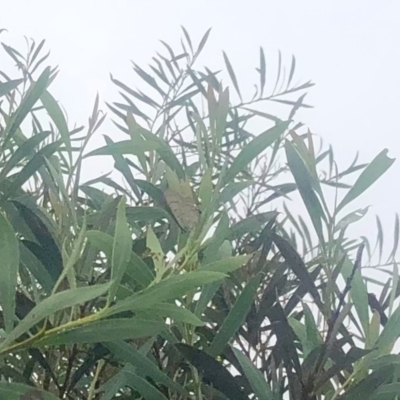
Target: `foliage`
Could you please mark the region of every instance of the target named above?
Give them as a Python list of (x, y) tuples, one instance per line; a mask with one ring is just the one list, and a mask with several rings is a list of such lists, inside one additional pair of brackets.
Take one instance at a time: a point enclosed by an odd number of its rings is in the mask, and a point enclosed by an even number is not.
[[(264, 51), (260, 49), (257, 91), (251, 99), (245, 99), (231, 63), (224, 52), (225, 75), (231, 81), (235, 96), (218, 79), (221, 73), (195, 67), (209, 35), (209, 30), (196, 47), (185, 29), (179, 53), (165, 43), (166, 55), (158, 54), (147, 72), (134, 63), (133, 69), (145, 89), (132, 88), (112, 76), (123, 102), (108, 104), (118, 128), (127, 136), (117, 143), (105, 135), (105, 145), (90, 152), (85, 148), (105, 119), (97, 98), (86, 130), (70, 127), (63, 111), (48, 89), (58, 71), (41, 67), (47, 58), (40, 55), (45, 43), (29, 42), (28, 57), (3, 43), (3, 50), (15, 62), (21, 78), (11, 78), (1, 71), (0, 180), (1, 327), (0, 397), (12, 399), (190, 399), (319, 399), (395, 399), (399, 391), (399, 356), (392, 351), (400, 328), (398, 275), (396, 256), (399, 232), (398, 217), (395, 224), (395, 243), (385, 267), (394, 266), (378, 300), (368, 289), (371, 283), (362, 272), (373, 262), (369, 240), (351, 240), (346, 229), (365, 215), (367, 209), (352, 211), (351, 204), (393, 164), (385, 150), (367, 165), (356, 162), (339, 173), (332, 149), (316, 151), (317, 137), (293, 121), (298, 109), (304, 106), (305, 91), (313, 84), (294, 85), (295, 60), (286, 76), (280, 62), (275, 82), (269, 89)], [(112, 157), (116, 166), (113, 173), (82, 183), (82, 166), (98, 164), (100, 157)], [(296, 216), (287, 200), (299, 194), (308, 216)], [(277, 104), (285, 107), (281, 118), (265, 112), (266, 105)], [(379, 221), (377, 247), (381, 264), (384, 232)], [(334, 201), (327, 191), (334, 187)]]

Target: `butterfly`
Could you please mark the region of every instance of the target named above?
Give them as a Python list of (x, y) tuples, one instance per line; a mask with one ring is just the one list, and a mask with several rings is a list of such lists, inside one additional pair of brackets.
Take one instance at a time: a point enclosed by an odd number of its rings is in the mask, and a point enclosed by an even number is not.
[(164, 197), (167, 204), (173, 216), (182, 229), (186, 231), (190, 230), (194, 228), (198, 222), (200, 217), (200, 211), (195, 203), (193, 197), (184, 196), (180, 193), (168, 187), (164, 192)]

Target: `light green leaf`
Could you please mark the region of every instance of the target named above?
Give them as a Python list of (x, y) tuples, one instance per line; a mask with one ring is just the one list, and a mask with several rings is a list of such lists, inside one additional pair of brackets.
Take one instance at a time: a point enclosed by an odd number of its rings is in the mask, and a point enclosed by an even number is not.
[(36, 82), (33, 82), (26, 93), (19, 106), (8, 122), (5, 130), (2, 134), (3, 138), (3, 146), (6, 146), (10, 138), (11, 138), (22, 123), (27, 115), (30, 113), (33, 107), (39, 99), (45, 90), (49, 82), (51, 70), (48, 66), (42, 73)]
[(24, 80), (25, 79), (18, 79), (16, 80), (10, 80), (5, 82), (1, 82), (0, 85), (0, 97), (7, 95), (9, 93), (18, 87)]
[(212, 180), (211, 169), (207, 169), (202, 178), (199, 189), (199, 195), (201, 202), (201, 208), (203, 212), (207, 209), (210, 203), (213, 196), (213, 187)]
[(42, 94), (40, 98), (41, 101), (46, 110), (56, 126), (59, 132), (62, 139), (65, 144), (71, 160), (72, 156), (72, 149), (70, 136), (66, 120), (61, 108), (57, 102), (51, 94), (46, 90)]
[[(357, 270), (354, 275), (351, 285), (350, 294), (365, 334), (368, 337), (369, 325), (368, 298), (367, 290), (361, 274), (359, 270)], [(341, 270), (341, 273), (346, 282), (350, 278), (353, 268), (353, 264), (348, 257), (345, 257)], [(338, 259), (343, 258), (340, 254)]]
[(0, 183), (4, 180), (9, 172), (13, 170), (18, 164), (23, 159), (34, 152), (34, 148), (43, 141), (45, 140), (50, 133), (50, 131), (43, 131), (31, 137), (19, 146), (15, 152), (13, 153), (11, 157), (3, 167), (0, 173)]
[(149, 308), (155, 304), (163, 302), (168, 300), (177, 298), (191, 290), (195, 289), (208, 283), (224, 279), (226, 275), (221, 273), (204, 271), (196, 271), (172, 276), (165, 279), (160, 282), (145, 289), (141, 292), (124, 299), (108, 310), (109, 315), (130, 310), (137, 310)]
[(144, 142), (139, 145), (133, 146), (131, 140), (125, 140), (116, 143), (108, 144), (100, 148), (94, 150), (84, 156), (84, 158), (95, 156), (99, 156), (108, 155), (112, 156), (117, 155), (131, 154), (132, 155), (140, 155), (146, 152), (156, 150), (158, 146), (157, 143), (148, 141)]
[(0, 346), (0, 351), (4, 350), (13, 342), (42, 320), (52, 315), (56, 312), (64, 309), (72, 307), (78, 304), (82, 304), (99, 297), (107, 292), (111, 285), (111, 281), (109, 283), (66, 290), (55, 294), (45, 299), (34, 307), (20, 323), (6, 337)]
[(0, 295), (0, 302), (3, 312), (4, 323), (6, 332), (9, 333), (13, 328), (14, 324), (15, 300), (15, 296), (19, 266), (19, 244), (14, 232), (10, 224), (4, 215), (0, 211)]
[(160, 333), (166, 327), (163, 322), (137, 318), (112, 318), (91, 323), (71, 329), (55, 334), (50, 334), (39, 339), (32, 345), (36, 347), (47, 345), (52, 345), (57, 346), (65, 344), (82, 343), (95, 343), (122, 340), (134, 339), (152, 336)]
[(400, 325), (400, 305), (393, 313), (388, 320), (377, 342), (377, 347), (379, 351), (379, 355), (384, 355), (389, 354), (392, 350), (395, 343), (399, 339)]
[(296, 150), (291, 143), (287, 141), (285, 145), (285, 148), (288, 164), (299, 190), (301, 196), (309, 214), (319, 239), (322, 244), (324, 241), (321, 218), (326, 221), (327, 220), (319, 200), (313, 189), (312, 182), (312, 178), (309, 173), (305, 164)]
[(220, 202), (224, 204), (225, 203), (230, 202), (237, 195), (250, 186), (254, 184), (254, 182), (250, 180), (246, 181), (238, 182), (232, 182), (227, 185), (222, 191), (220, 195)]
[(275, 211), (267, 211), (259, 214), (251, 215), (241, 220), (232, 226), (230, 230), (230, 234), (227, 237), (228, 240), (232, 240), (240, 238), (243, 238), (246, 234), (250, 233), (254, 234), (260, 232), (264, 225), (272, 219), (276, 217), (279, 213)]
[[(148, 266), (136, 253), (132, 251), (130, 255), (130, 260), (128, 264), (125, 273), (137, 282), (143, 287), (147, 287), (153, 280), (154, 276)], [(110, 235), (100, 231), (88, 231), (86, 234), (88, 239), (90, 243), (106, 254), (107, 257), (110, 261), (112, 257), (113, 237)]]
[(265, 379), (263, 375), (260, 371), (241, 351), (237, 349), (232, 347), (232, 349), (242, 368), (258, 400), (275, 400), (276, 398), (270, 387)]
[(267, 148), (276, 142), (286, 130), (290, 123), (289, 121), (280, 123), (259, 135), (244, 147), (235, 159), (223, 178), (224, 184), (227, 184), (233, 180), (237, 174), (241, 172), (253, 161)]
[(221, 354), (231, 338), (232, 338), (242, 325), (245, 320), (252, 303), (253, 303), (261, 278), (261, 276), (257, 275), (250, 280), (238, 297), (235, 303), (216, 334), (212, 343), (211, 343), (208, 353), (214, 356)]
[(234, 271), (243, 266), (251, 257), (251, 255), (238, 255), (240, 256), (229, 257), (204, 265), (199, 268), (199, 271), (210, 271), (224, 273), (229, 273)]
[(9, 186), (4, 192), (2, 197), (2, 201), (4, 201), (14, 194), (14, 192), (21, 188), (26, 181), (27, 181), (45, 164), (46, 158), (50, 158), (59, 148), (61, 142), (57, 141), (50, 144), (44, 147), (36, 153), (22, 169), (17, 175)]
[(366, 190), (386, 172), (394, 162), (396, 160), (390, 159), (387, 155), (388, 151), (389, 150), (385, 149), (375, 157), (369, 165), (365, 169), (360, 175), (355, 183), (351, 189), (347, 193), (337, 208), (337, 212), (341, 210), (345, 206), (359, 196)]
[(117, 208), (116, 225), (114, 239), (113, 243), (112, 258), (111, 262), (112, 266), (111, 273), (111, 277), (113, 281), (113, 285), (110, 289), (108, 299), (108, 303), (112, 302), (117, 290), (119, 284), (126, 270), (127, 265), (129, 261), (132, 250), (132, 235), (126, 220), (125, 206), (126, 200), (123, 196)]
[(350, 225), (358, 221), (364, 217), (368, 211), (369, 207), (368, 205), (368, 207), (361, 209), (355, 211), (350, 213), (344, 217), (336, 224), (335, 231), (337, 231), (341, 229), (345, 229)]
[(175, 321), (195, 326), (203, 326), (204, 322), (194, 314), (190, 311), (182, 307), (180, 307), (174, 304), (166, 303), (159, 303), (161, 304), (156, 304), (145, 310), (150, 315), (155, 316), (159, 316), (165, 318), (169, 318)]

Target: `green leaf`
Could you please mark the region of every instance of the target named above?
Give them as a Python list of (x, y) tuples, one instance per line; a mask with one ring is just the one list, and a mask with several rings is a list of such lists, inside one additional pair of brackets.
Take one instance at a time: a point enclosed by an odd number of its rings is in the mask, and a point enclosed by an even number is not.
[[(141, 195), (139, 190), (136, 184), (132, 173), (130, 169), (126, 159), (121, 155), (123, 154), (116, 151), (112, 153), (115, 163), (115, 168), (122, 173), (126, 180), (129, 185), (138, 199), (141, 199)], [(116, 144), (106, 135), (104, 135), (105, 141), (106, 139), (107, 146), (113, 146)], [(138, 149), (137, 145), (132, 143), (133, 148)], [(144, 152), (142, 155), (138, 155), (139, 158), (143, 157), (145, 158)]]
[(220, 202), (222, 203), (226, 203), (232, 201), (234, 197), (250, 186), (255, 184), (254, 183), (253, 181), (244, 181), (242, 182), (232, 182), (227, 185), (222, 191), (220, 195)]
[(45, 90), (49, 82), (51, 70), (48, 66), (40, 76), (37, 81), (32, 83), (27, 92), (25, 96), (22, 100), (19, 107), (12, 116), (8, 122), (5, 130), (2, 134), (4, 139), (3, 146), (6, 146), (9, 140), (14, 134), (29, 113), (32, 109), (35, 104), (39, 99)]
[(319, 200), (313, 189), (312, 182), (312, 178), (309, 173), (305, 164), (296, 150), (288, 140), (285, 145), (285, 148), (288, 164), (299, 190), (301, 196), (309, 214), (321, 244), (323, 245), (324, 241), (321, 218), (326, 221), (327, 220)]
[(18, 87), (24, 80), (22, 79), (18, 79), (16, 80), (10, 80), (6, 82), (1, 82), (0, 85), (0, 97), (7, 95), (9, 93)]
[(243, 392), (237, 382), (229, 371), (220, 363), (203, 351), (188, 345), (180, 343), (175, 345), (176, 347), (183, 355), (200, 373), (204, 382), (208, 384), (211, 383), (213, 387), (225, 395), (226, 395), (229, 400), (249, 400)]
[(212, 173), (211, 169), (207, 169), (202, 178), (199, 189), (199, 195), (201, 202), (201, 208), (204, 212), (208, 207), (211, 202), (213, 195)]
[(218, 272), (226, 274), (234, 271), (243, 266), (246, 262), (250, 260), (251, 255), (239, 255), (237, 256), (224, 258), (220, 260), (203, 265), (199, 269), (199, 271), (209, 271)]
[[(130, 259), (126, 269), (126, 274), (143, 287), (147, 287), (153, 280), (154, 276), (146, 263), (133, 251), (130, 254)], [(90, 243), (106, 254), (107, 257), (110, 261), (112, 257), (113, 240), (112, 236), (100, 231), (88, 231), (86, 234), (88, 239)]]
[(46, 90), (41, 95), (40, 99), (43, 105), (56, 126), (64, 143), (65, 144), (71, 160), (72, 155), (72, 151), (71, 140), (66, 120), (64, 115), (60, 107), (57, 102), (51, 94)]
[(230, 77), (237, 92), (239, 96), (240, 100), (242, 100), (241, 94), (239, 89), (238, 82), (231, 64), (225, 52), (223, 52), (223, 56), (228, 72)]
[(6, 332), (9, 333), (13, 328), (14, 324), (15, 296), (19, 266), (19, 244), (14, 232), (10, 224), (3, 214), (0, 211), (0, 257), (1, 261), (0, 266), (0, 302), (3, 312), (4, 323)]
[(221, 273), (204, 271), (195, 271), (169, 277), (156, 284), (155, 284), (139, 293), (124, 299), (108, 310), (109, 314), (113, 314), (130, 310), (137, 310), (149, 308), (155, 304), (176, 298), (187, 293), (189, 291), (197, 288), (211, 282), (224, 279), (226, 275)]
[(22, 169), (17, 175), (8, 188), (4, 192), (2, 197), (2, 201), (4, 201), (14, 194), (14, 192), (22, 187), (25, 182), (29, 180), (45, 163), (47, 158), (51, 157), (58, 149), (62, 142), (57, 141), (50, 144), (44, 147), (36, 153)]
[(242, 368), (258, 400), (275, 400), (275, 396), (260, 370), (249, 360), (247, 356), (237, 349), (232, 347), (232, 349)]
[(0, 173), (0, 183), (6, 178), (7, 174), (15, 168), (21, 160), (33, 153), (35, 147), (47, 138), (47, 136), (52, 132), (48, 131), (44, 131), (32, 136), (18, 147), (16, 151), (12, 155), (10, 159), (7, 162), (2, 169)]
[(289, 267), (297, 277), (307, 288), (308, 292), (312, 295), (314, 300), (321, 309), (323, 309), (322, 302), (318, 291), (315, 284), (308, 271), (302, 259), (288, 242), (279, 236), (272, 232), (272, 239), (278, 248), (284, 258), (286, 262)]
[(113, 284), (109, 291), (108, 302), (111, 303), (115, 295), (119, 284), (125, 272), (132, 250), (132, 235), (126, 220), (125, 206), (126, 200), (123, 196), (117, 208), (116, 225), (114, 238), (113, 242), (112, 257), (111, 263), (112, 267), (111, 272), (111, 279), (113, 280)]
[(208, 352), (212, 355), (217, 356), (223, 352), (229, 341), (236, 333), (243, 324), (252, 305), (261, 279), (261, 275), (258, 275), (253, 277), (245, 287), (238, 297), (235, 303), (216, 334), (212, 343), (211, 344)]
[(174, 304), (166, 303), (157, 304), (152, 306), (148, 309), (145, 310), (149, 315), (154, 316), (159, 316), (165, 318), (169, 318), (175, 321), (175, 322), (179, 322), (195, 326), (202, 326), (204, 325), (203, 321), (190, 311), (182, 307), (180, 307)]
[(368, 397), (369, 400), (392, 400), (397, 399), (400, 394), (400, 382), (393, 382), (395, 383), (391, 383), (385, 384), (379, 387), (369, 396)]
[(289, 121), (279, 123), (270, 129), (259, 135), (246, 145), (242, 151), (237, 156), (223, 178), (224, 185), (225, 184), (229, 183), (253, 161), (267, 148), (276, 142), (286, 130), (290, 123)]
[(25, 385), (20, 383), (0, 382), (0, 398), (10, 400), (59, 400), (59, 398), (48, 392), (43, 391), (31, 386)]
[(250, 233), (255, 234), (259, 232), (267, 222), (277, 217), (278, 212), (274, 211), (269, 211), (254, 215), (250, 215), (250, 216), (241, 220), (232, 226), (230, 230), (230, 234), (227, 237), (228, 240), (240, 239), (244, 237), (246, 234)]
[[(353, 279), (351, 283), (350, 294), (366, 337), (369, 330), (368, 296), (368, 293), (360, 271), (357, 269), (355, 272)], [(353, 263), (346, 256), (341, 269), (341, 273), (346, 282), (350, 277), (352, 273), (353, 267)], [(338, 257), (341, 259), (341, 256)]]
[(135, 349), (130, 345), (123, 341), (119, 340), (119, 341), (105, 343), (106, 345), (117, 359), (126, 362), (128, 362), (134, 366), (140, 371), (142, 375), (152, 378), (155, 382), (159, 382), (171, 389), (184, 396), (188, 396), (188, 394), (182, 386), (172, 380), (169, 376), (159, 369), (159, 367), (143, 354), (139, 351)]
[(57, 346), (65, 344), (80, 343), (95, 343), (122, 340), (134, 339), (153, 336), (159, 334), (165, 327), (165, 323), (158, 321), (152, 321), (147, 319), (135, 318), (113, 318), (90, 323), (55, 334), (52, 333), (39, 339), (32, 344), (36, 347), (41, 347), (45, 345), (52, 345)]
[(146, 143), (150, 143), (155, 145), (156, 149), (155, 149), (160, 157), (177, 175), (179, 179), (184, 180), (185, 178), (185, 174), (183, 169), (176, 156), (169, 145), (162, 139), (151, 132), (143, 128), (137, 124), (137, 129), (140, 130), (141, 135), (146, 139)]
[(344, 217), (337, 223), (335, 227), (335, 231), (337, 231), (341, 229), (345, 229), (350, 225), (358, 221), (363, 218), (366, 214), (369, 208), (369, 205), (368, 207), (361, 209), (359, 209), (355, 211), (350, 213)]
[(387, 171), (394, 162), (396, 160), (387, 157), (388, 150), (385, 149), (375, 157), (372, 161), (365, 169), (360, 175), (355, 183), (351, 189), (347, 193), (337, 208), (337, 212), (341, 210), (345, 206), (359, 196), (365, 191)]
[(96, 156), (102, 156), (106, 155), (115, 156), (127, 154), (130, 155), (140, 155), (146, 152), (156, 150), (158, 146), (156, 142), (145, 141), (139, 145), (133, 145), (131, 140), (125, 140), (116, 143), (108, 144), (100, 148), (94, 150), (84, 156), (86, 158)]
[(399, 339), (400, 325), (400, 305), (393, 313), (388, 320), (377, 342), (377, 347), (379, 351), (379, 355), (383, 355), (387, 354), (391, 352), (395, 343)]
[(0, 351), (4, 350), (8, 346), (38, 323), (44, 319), (63, 309), (69, 308), (79, 304), (83, 304), (104, 294), (109, 290), (111, 283), (92, 286), (66, 290), (55, 294), (45, 299), (35, 306), (29, 313), (6, 337), (0, 345)]
[(143, 399), (162, 400), (169, 400), (165, 396), (150, 383), (146, 380), (132, 372), (125, 371), (128, 376), (128, 385), (136, 391), (140, 393)]

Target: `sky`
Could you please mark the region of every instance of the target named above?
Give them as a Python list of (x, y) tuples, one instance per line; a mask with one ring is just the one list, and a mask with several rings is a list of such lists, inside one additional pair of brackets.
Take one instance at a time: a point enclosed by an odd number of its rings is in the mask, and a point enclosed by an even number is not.
[[(69, 122), (86, 123), (98, 91), (102, 101), (116, 99), (116, 91), (109, 79), (110, 72), (119, 79), (135, 87), (135, 77), (131, 69), (131, 59), (140, 65), (147, 65), (155, 52), (161, 50), (160, 39), (172, 45), (179, 45), (182, 24), (197, 43), (209, 27), (213, 29), (202, 60), (205, 65), (223, 66), (222, 51), (226, 51), (237, 73), (241, 86), (252, 85), (260, 45), (264, 48), (267, 58), (273, 64), (280, 49), (287, 66), (293, 54), (296, 58), (296, 78), (301, 81), (311, 80), (317, 84), (309, 92), (307, 100), (314, 108), (301, 113), (302, 120), (328, 144), (332, 145), (338, 162), (343, 168), (350, 163), (358, 150), (362, 162), (368, 162), (384, 148), (388, 148), (390, 157), (400, 159), (400, 134), (396, 116), (400, 109), (400, 47), (400, 2), (393, 0), (378, 2), (371, 0), (334, 1), (308, 0), (245, 0), (182, 0), (71, 0), (64, 2), (49, 0), (2, 0), (0, 19), (0, 27), (8, 30), (0, 39), (19, 49), (23, 49), (23, 35), (39, 40), (46, 39), (47, 46), (51, 51), (50, 64), (59, 66), (60, 73), (52, 88), (52, 93), (68, 111)], [(374, 215), (379, 214), (390, 239), (395, 212), (400, 211), (400, 164), (398, 160), (386, 175), (364, 194), (358, 203), (360, 207), (372, 205), (369, 215), (357, 228), (359, 234), (365, 234), (365, 230), (373, 232)]]

